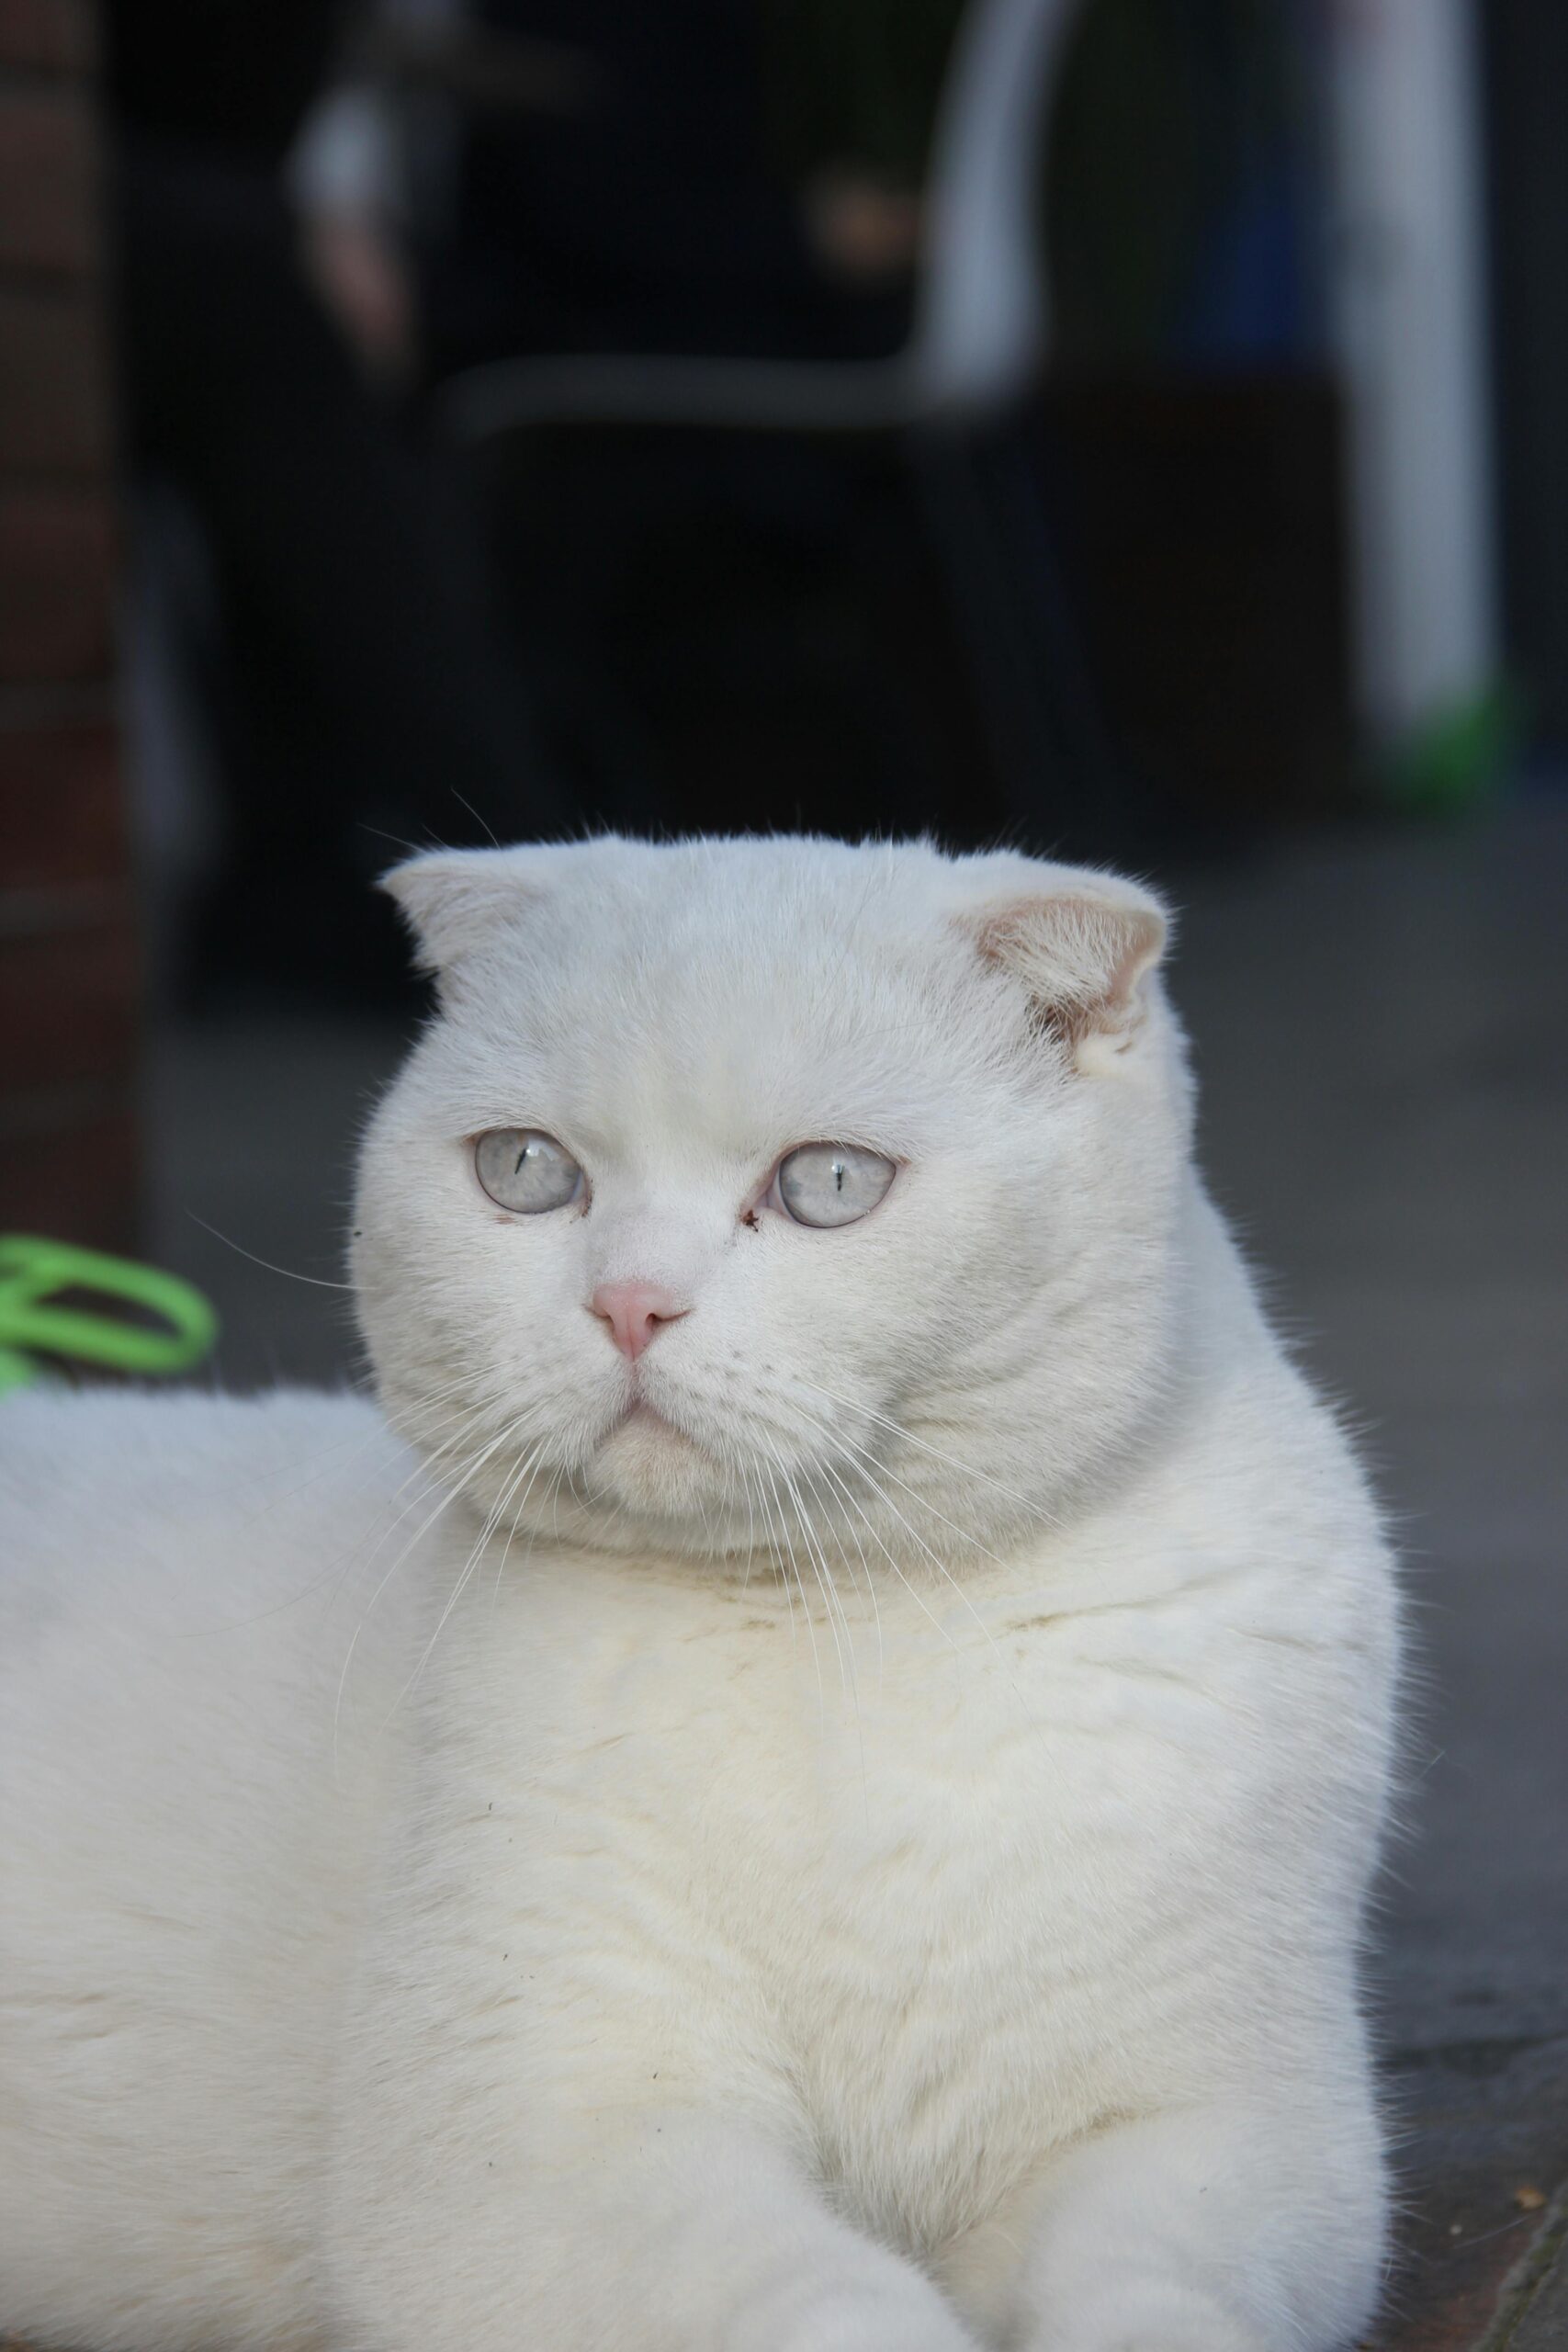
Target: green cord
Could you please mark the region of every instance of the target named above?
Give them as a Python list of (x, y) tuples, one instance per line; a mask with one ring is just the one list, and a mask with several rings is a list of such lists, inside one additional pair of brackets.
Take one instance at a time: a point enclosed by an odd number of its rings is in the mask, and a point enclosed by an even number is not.
[[(209, 1353), (217, 1337), (218, 1318), (208, 1299), (191, 1284), (160, 1269), (35, 1236), (0, 1235), (0, 1395), (37, 1377), (36, 1355), (64, 1359), (138, 1376), (169, 1375), (190, 1370)], [(163, 1328), (152, 1329), (78, 1306), (55, 1304), (63, 1294), (90, 1292), (158, 1317)]]

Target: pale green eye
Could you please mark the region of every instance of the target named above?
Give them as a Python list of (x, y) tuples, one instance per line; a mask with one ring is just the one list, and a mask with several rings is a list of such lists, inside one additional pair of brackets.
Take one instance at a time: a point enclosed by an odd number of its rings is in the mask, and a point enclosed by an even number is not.
[(881, 1154), (852, 1144), (812, 1143), (795, 1148), (780, 1163), (775, 1181), (780, 1203), (794, 1220), (808, 1227), (824, 1227), (846, 1225), (865, 1216), (886, 1193), (896, 1173), (894, 1164)]
[(474, 1163), (479, 1181), (489, 1196), (503, 1208), (524, 1214), (537, 1214), (565, 1206), (578, 1197), (583, 1183), (582, 1170), (559, 1142), (544, 1131), (504, 1128), (481, 1134), (475, 1146)]

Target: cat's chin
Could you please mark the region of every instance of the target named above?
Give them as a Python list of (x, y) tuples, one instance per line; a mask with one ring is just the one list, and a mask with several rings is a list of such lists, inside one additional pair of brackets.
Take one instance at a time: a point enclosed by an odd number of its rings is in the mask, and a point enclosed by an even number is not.
[(627, 1411), (602, 1440), (592, 1464), (592, 1487), (610, 1500), (637, 1512), (662, 1520), (701, 1513), (712, 1506), (723, 1479), (712, 1454), (691, 1435), (642, 1400)]

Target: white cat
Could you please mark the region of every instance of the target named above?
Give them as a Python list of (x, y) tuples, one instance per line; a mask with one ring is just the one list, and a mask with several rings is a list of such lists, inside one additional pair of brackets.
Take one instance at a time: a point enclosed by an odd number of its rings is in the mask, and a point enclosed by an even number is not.
[(1339, 1430), (1282, 1356), (1190, 1163), (1190, 1102), (1179, 1037), (1155, 972), (1165, 921), (1146, 892), (1104, 875), (1000, 855), (785, 841), (606, 842), (415, 858), (389, 880), (440, 978), (441, 1009), (367, 1135), (353, 1259), (381, 1399), (17, 1398), (0, 1408), (0, 2333), (112, 2352), (1326, 2352), (1366, 2324), (1384, 2260), (1385, 2183), (1354, 1978), (1389, 1770), (1396, 1611), (1377, 1518)]

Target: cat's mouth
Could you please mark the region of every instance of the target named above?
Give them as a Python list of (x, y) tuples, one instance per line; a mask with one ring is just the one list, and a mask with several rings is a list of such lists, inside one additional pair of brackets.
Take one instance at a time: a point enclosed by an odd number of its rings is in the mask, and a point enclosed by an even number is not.
[(696, 1449), (699, 1442), (682, 1425), (655, 1405), (644, 1395), (637, 1393), (629, 1399), (620, 1415), (611, 1425), (601, 1443), (608, 1443), (625, 1436), (652, 1443), (669, 1443)]
[(585, 1488), (592, 1498), (660, 1520), (685, 1518), (712, 1505), (717, 1466), (710, 1451), (681, 1423), (640, 1395), (633, 1395), (600, 1438), (591, 1465), (585, 1465)]

